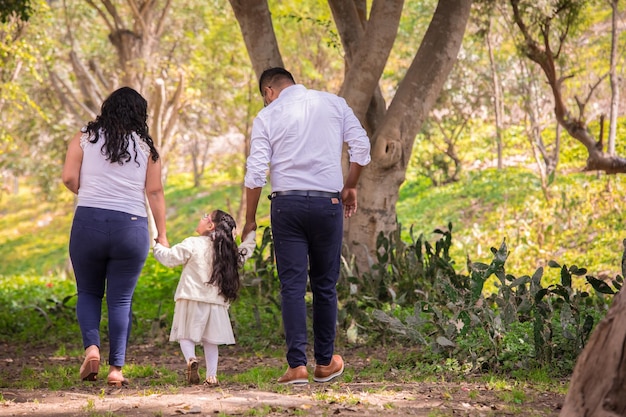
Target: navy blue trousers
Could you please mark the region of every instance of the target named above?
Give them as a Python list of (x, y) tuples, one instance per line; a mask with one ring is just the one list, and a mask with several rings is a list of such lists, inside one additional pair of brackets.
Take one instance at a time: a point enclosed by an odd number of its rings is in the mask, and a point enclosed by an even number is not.
[(108, 331), (110, 347), (109, 356), (109, 366), (124, 366), (126, 349), (131, 329), (132, 301), (135, 288), (149, 251), (149, 236), (147, 218), (118, 211), (86, 207), (77, 207), (74, 217), (70, 236), (69, 251), (76, 279), (78, 296), (76, 310), (84, 347), (92, 345), (100, 346), (100, 335), (99, 331), (102, 311), (102, 301), (106, 291), (109, 327)]
[(339, 276), (343, 229), (343, 212), (341, 200), (324, 197), (290, 196), (279, 196), (272, 199), (271, 206), (271, 223), (277, 267), (281, 286), (282, 317), (287, 348), (287, 362), (291, 368), (307, 364), (306, 350), (307, 344), (307, 315), (305, 297), (308, 277), (312, 293), (314, 352), (316, 364), (325, 365), (330, 363), (334, 350), (337, 315), (337, 297), (336, 286)]

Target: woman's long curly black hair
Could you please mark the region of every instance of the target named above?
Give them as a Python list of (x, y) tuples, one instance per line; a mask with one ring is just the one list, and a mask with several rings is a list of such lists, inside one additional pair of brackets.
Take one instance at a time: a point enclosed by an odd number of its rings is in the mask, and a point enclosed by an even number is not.
[(237, 226), (232, 216), (225, 212), (220, 210), (215, 210), (210, 216), (215, 228), (211, 236), (213, 243), (213, 268), (209, 283), (217, 286), (220, 290), (220, 294), (229, 301), (233, 301), (237, 298), (240, 288), (239, 268), (242, 263), (242, 258), (239, 252), (233, 236), (233, 231)]
[(88, 123), (85, 130), (92, 137), (91, 142), (96, 144), (100, 131), (104, 132), (105, 141), (102, 147), (102, 154), (112, 163), (117, 163), (121, 165), (131, 160), (131, 155), (128, 148), (131, 142), (135, 153), (135, 163), (138, 149), (136, 144), (131, 138), (134, 131), (149, 146), (151, 159), (155, 162), (159, 159), (159, 155), (148, 132), (147, 119), (147, 101), (135, 90), (129, 87), (121, 87), (113, 92), (103, 103), (101, 107), (101, 114), (95, 120)]

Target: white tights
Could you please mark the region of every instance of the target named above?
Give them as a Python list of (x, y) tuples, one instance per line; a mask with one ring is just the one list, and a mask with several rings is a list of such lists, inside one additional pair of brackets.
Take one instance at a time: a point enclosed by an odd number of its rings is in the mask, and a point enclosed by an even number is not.
[[(207, 369), (206, 378), (215, 377), (217, 372), (218, 358), (219, 355), (218, 350), (218, 345), (203, 341), (202, 344), (205, 356), (205, 360)], [(190, 359), (196, 357), (195, 350), (196, 343), (194, 341), (187, 339), (180, 339), (179, 343), (186, 362), (187, 364)]]

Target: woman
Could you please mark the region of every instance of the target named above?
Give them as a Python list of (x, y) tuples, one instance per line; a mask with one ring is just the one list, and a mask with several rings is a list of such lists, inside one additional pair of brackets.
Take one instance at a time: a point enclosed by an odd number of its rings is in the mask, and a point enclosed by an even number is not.
[(70, 142), (61, 178), (68, 189), (78, 195), (70, 237), (69, 251), (76, 279), (78, 296), (76, 311), (85, 350), (85, 359), (80, 369), (80, 379), (91, 381), (96, 380), (100, 361), (100, 336), (99, 332), (103, 297), (106, 291), (109, 325), (108, 334), (110, 343), (108, 384), (114, 386), (128, 385), (128, 380), (123, 377), (122, 368), (125, 362), (126, 347), (131, 327), (131, 304), (134, 291), (150, 247), (146, 203), (146, 195), (156, 224), (157, 232), (156, 242), (167, 244), (165, 221), (165, 204), (159, 155), (148, 132), (147, 122), (147, 102), (138, 92), (126, 86), (115, 91), (103, 102), (100, 115), (87, 124)]

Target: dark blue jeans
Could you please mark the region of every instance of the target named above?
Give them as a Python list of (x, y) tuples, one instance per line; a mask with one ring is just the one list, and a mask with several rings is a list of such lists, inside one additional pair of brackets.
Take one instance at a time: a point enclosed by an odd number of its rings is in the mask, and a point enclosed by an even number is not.
[(292, 196), (281, 196), (271, 199), (271, 223), (278, 273), (281, 284), (282, 316), (287, 348), (287, 362), (291, 368), (307, 364), (306, 350), (307, 344), (307, 316), (305, 298), (308, 276), (313, 296), (313, 314), (314, 356), (317, 364), (326, 365), (330, 363), (334, 350), (337, 314), (337, 298), (336, 285), (339, 278), (343, 228), (343, 213), (341, 200), (322, 197)]
[(77, 207), (74, 217), (70, 236), (69, 251), (76, 279), (78, 296), (76, 309), (84, 347), (92, 345), (100, 346), (100, 336), (99, 332), (103, 298), (106, 291), (109, 325), (108, 331), (110, 345), (109, 364), (113, 366), (123, 366), (125, 362), (125, 352), (131, 328), (131, 307), (134, 291), (149, 250), (149, 236), (147, 218), (117, 211), (86, 207)]

